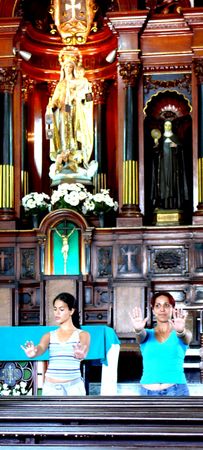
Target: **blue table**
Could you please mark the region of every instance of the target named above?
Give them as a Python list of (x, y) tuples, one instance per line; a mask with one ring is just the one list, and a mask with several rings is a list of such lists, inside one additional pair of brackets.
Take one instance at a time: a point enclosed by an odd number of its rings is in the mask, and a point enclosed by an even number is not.
[[(1, 342), (0, 351), (0, 361), (20, 361), (28, 359), (21, 347), (27, 341), (31, 340), (37, 345), (41, 339), (42, 335), (58, 327), (54, 326), (2, 326), (0, 329)], [(86, 358), (88, 360), (100, 359), (102, 363), (107, 364), (107, 355), (109, 350), (113, 344), (121, 344), (114, 330), (110, 327), (103, 325), (95, 325), (85, 326), (80, 327), (89, 332), (91, 337), (90, 348)], [(44, 354), (32, 359), (35, 360), (49, 360), (49, 354), (48, 349)]]
[[(85, 359), (88, 360), (99, 360), (102, 365), (102, 370), (101, 391), (102, 395), (114, 395), (116, 392), (118, 359), (120, 347), (120, 342), (115, 332), (112, 328), (105, 325), (87, 325), (80, 327), (90, 333), (91, 339), (89, 351)], [(29, 359), (21, 347), (27, 341), (31, 340), (37, 345), (41, 339), (42, 335), (58, 327), (54, 326), (1, 326), (0, 329), (1, 342), (0, 351), (0, 361), (25, 361)], [(34, 360), (40, 360), (45, 361), (49, 359), (49, 354), (48, 350), (42, 355), (31, 359)]]

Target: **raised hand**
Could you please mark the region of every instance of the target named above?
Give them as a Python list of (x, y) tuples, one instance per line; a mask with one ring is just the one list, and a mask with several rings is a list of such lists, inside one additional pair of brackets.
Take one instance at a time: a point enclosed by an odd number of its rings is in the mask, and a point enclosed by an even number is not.
[(130, 318), (132, 322), (134, 328), (137, 333), (141, 332), (145, 327), (146, 323), (149, 317), (143, 318), (142, 311), (140, 307), (135, 307), (132, 311), (132, 313), (129, 313)]
[(187, 311), (183, 310), (183, 308), (179, 307), (177, 307), (173, 309), (173, 317), (171, 321), (170, 321), (174, 330), (179, 333), (183, 332), (185, 330), (186, 320), (188, 314)]
[(87, 345), (83, 344), (81, 344), (80, 342), (78, 343), (73, 346), (74, 350), (74, 357), (77, 359), (84, 359), (85, 355), (86, 357), (87, 349)]
[(25, 341), (27, 342), (23, 345), (25, 346), (21, 345), (21, 347), (25, 352), (27, 356), (27, 357), (31, 358), (36, 356), (37, 352), (37, 348), (32, 341)]

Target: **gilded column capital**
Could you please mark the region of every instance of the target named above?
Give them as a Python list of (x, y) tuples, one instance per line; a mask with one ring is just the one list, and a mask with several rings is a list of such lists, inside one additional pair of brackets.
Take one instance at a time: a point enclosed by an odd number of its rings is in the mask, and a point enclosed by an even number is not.
[(17, 78), (17, 72), (16, 67), (8, 67), (6, 68), (0, 68), (0, 92), (4, 92), (13, 93), (13, 91)]
[(22, 89), (21, 87), (22, 92), (22, 96), (25, 101), (27, 101), (28, 97), (28, 96), (33, 90), (36, 83), (36, 81), (32, 79), (25, 75), (25, 76), (22, 77)]
[(58, 82), (58, 80), (52, 80), (47, 82), (49, 97), (52, 97), (54, 93), (56, 86)]
[(119, 73), (123, 80), (127, 87), (128, 86), (135, 86), (135, 84), (138, 78), (140, 71), (141, 64), (130, 61), (126, 62), (120, 62), (119, 65)]
[(203, 59), (196, 59), (194, 62), (194, 72), (197, 78), (198, 82), (198, 84), (202, 84), (203, 82)]
[(92, 82), (93, 100), (95, 105), (98, 104), (105, 104), (109, 87), (109, 83), (105, 80), (96, 80)]

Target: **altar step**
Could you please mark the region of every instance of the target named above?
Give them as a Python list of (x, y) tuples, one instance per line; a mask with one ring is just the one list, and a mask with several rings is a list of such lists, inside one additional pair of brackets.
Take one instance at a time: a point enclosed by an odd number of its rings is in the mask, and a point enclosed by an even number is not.
[[(126, 395), (128, 396), (133, 395), (137, 396), (139, 395), (138, 388), (138, 383), (118, 383), (117, 386), (117, 395)], [(189, 390), (190, 392), (190, 396), (203, 396), (203, 384), (197, 383), (188, 383)], [(89, 395), (100, 395), (100, 391), (101, 385), (100, 383), (89, 383)]]

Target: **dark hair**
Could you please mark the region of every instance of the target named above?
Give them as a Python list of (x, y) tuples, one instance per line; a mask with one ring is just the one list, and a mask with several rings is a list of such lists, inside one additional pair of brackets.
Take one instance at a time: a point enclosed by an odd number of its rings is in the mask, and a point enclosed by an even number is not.
[(80, 328), (79, 314), (78, 311), (77, 301), (73, 295), (69, 293), (64, 292), (59, 294), (54, 298), (53, 302), (53, 306), (55, 304), (56, 300), (60, 300), (64, 302), (68, 306), (69, 310), (74, 309), (74, 311), (72, 317), (73, 325), (78, 328)]
[(165, 291), (160, 291), (162, 292), (158, 292), (154, 294), (153, 295), (151, 300), (151, 304), (152, 308), (154, 308), (156, 299), (161, 296), (163, 296), (167, 297), (167, 298), (169, 302), (172, 306), (173, 307), (175, 307), (175, 301), (173, 297), (169, 292)]

